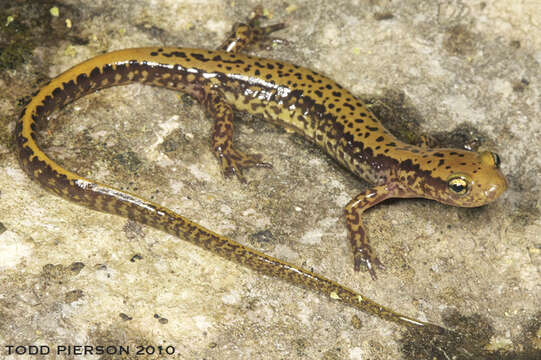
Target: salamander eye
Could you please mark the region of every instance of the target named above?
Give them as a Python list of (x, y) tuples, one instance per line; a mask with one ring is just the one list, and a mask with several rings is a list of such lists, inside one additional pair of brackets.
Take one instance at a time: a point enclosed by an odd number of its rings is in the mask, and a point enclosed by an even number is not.
[(455, 175), (448, 180), (448, 186), (451, 191), (456, 194), (460, 195), (464, 195), (468, 192), (470, 185), (470, 183), (466, 177), (461, 175)]
[(499, 168), (501, 162), (500, 157), (496, 153), (488, 151), (484, 151), (480, 153), (480, 157), (481, 161), (484, 165), (490, 166), (494, 168)]
[(501, 163), (501, 161), (499, 155), (495, 153), (491, 152), (491, 154), (493, 157), (496, 168), (499, 168)]

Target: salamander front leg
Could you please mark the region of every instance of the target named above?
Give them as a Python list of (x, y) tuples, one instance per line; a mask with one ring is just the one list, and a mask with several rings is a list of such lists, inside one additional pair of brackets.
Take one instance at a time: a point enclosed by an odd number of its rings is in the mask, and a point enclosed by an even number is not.
[(262, 157), (260, 154), (246, 154), (235, 149), (233, 145), (233, 118), (234, 116), (232, 107), (222, 98), (218, 94), (209, 93), (204, 102), (208, 111), (215, 118), (215, 122), (212, 137), (212, 145), (214, 153), (221, 163), (223, 174), (227, 177), (233, 174), (244, 184), (246, 181), (241, 171), (246, 168), (257, 167), (272, 168), (272, 165), (261, 161)]
[(270, 48), (273, 43), (287, 43), (286, 40), (269, 36), (270, 33), (283, 29), (286, 25), (284, 23), (280, 23), (264, 27), (259, 24), (260, 20), (268, 18), (263, 13), (262, 7), (258, 5), (255, 9), (251, 17), (249, 18), (248, 23), (236, 23), (233, 28), (232, 32), (219, 48), (221, 50), (232, 52), (238, 52), (245, 49), (252, 44), (257, 44), (263, 48)]
[(374, 266), (384, 270), (384, 266), (378, 258), (370, 245), (365, 228), (362, 222), (362, 215), (364, 211), (387, 199), (395, 197), (401, 197), (397, 191), (398, 187), (395, 184), (392, 183), (379, 186), (376, 186), (361, 193), (349, 202), (345, 208), (345, 215), (349, 238), (352, 247), (354, 260), (354, 270), (359, 272), (361, 263), (366, 265), (373, 280), (377, 279)]

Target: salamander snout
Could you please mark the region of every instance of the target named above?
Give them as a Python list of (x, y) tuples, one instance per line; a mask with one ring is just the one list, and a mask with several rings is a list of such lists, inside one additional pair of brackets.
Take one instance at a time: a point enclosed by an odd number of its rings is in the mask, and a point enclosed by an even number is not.
[(492, 171), (486, 170), (487, 174), (486, 183), (482, 187), (484, 191), (485, 196), (489, 202), (496, 199), (507, 189), (508, 185), (505, 176), (501, 173), (500, 166), (501, 161), (499, 156), (495, 153), (487, 151), (479, 153), (479, 155), (481, 164), (489, 168), (494, 170)]

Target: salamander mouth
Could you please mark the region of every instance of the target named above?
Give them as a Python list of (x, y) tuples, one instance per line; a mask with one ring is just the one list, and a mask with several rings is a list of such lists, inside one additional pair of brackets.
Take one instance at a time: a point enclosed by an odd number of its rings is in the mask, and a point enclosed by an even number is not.
[(506, 183), (502, 184), (494, 184), (492, 185), (484, 191), (484, 195), (488, 201), (486, 202), (491, 202), (495, 200), (504, 192), (507, 187)]
[(485, 188), (483, 193), (488, 202), (491, 202), (495, 200), (499, 197), (504, 193), (508, 186), (507, 180), (504, 176), (500, 174), (500, 176), (493, 179), (489, 185)]

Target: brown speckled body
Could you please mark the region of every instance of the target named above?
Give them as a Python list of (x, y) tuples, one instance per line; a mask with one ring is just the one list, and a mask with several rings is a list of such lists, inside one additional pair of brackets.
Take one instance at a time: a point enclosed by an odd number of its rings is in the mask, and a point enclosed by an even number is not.
[[(362, 211), (390, 197), (424, 197), (459, 206), (479, 206), (495, 199), (505, 188), (505, 180), (498, 169), (497, 156), (491, 153), (473, 153), (460, 150), (444, 149), (433, 150), (419, 148), (400, 142), (384, 129), (372, 113), (349, 92), (330, 79), (305, 68), (285, 62), (242, 55), (237, 51), (251, 42), (264, 39), (265, 35), (282, 27), (261, 28), (252, 23), (240, 26), (222, 51), (180, 48), (142, 48), (121, 50), (101, 55), (77, 65), (49, 82), (30, 101), (16, 126), (16, 138), (21, 166), (34, 179), (46, 188), (63, 197), (94, 209), (124, 216), (186, 239), (215, 253), (259, 271), (320, 292), (335, 299), (390, 321), (442, 331), (440, 327), (398, 314), (343, 286), (309, 271), (268, 256), (208, 230), (174, 212), (139, 197), (84, 178), (59, 166), (44, 153), (35, 142), (36, 126), (55, 110), (80, 97), (103, 88), (137, 82), (186, 92), (198, 99), (216, 120), (213, 136), (213, 148), (222, 165), (225, 174), (234, 173), (243, 181), (242, 169), (255, 166), (268, 166), (259, 155), (248, 155), (236, 150), (233, 144), (233, 110), (241, 110), (255, 114), (298, 133), (324, 148), (327, 153), (360, 177), (374, 184), (374, 188), (364, 191), (346, 206), (346, 218), (357, 270), (363, 261), (375, 278), (373, 265), (381, 265), (369, 245), (361, 219)], [(461, 180), (467, 179), (468, 192), (458, 195), (449, 190), (450, 177), (456, 189), (463, 190)]]

